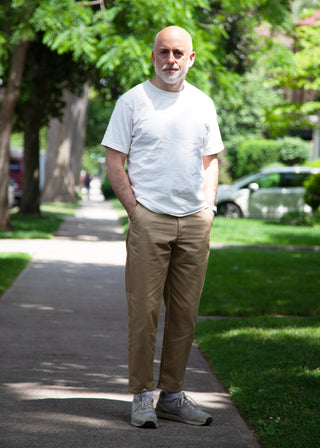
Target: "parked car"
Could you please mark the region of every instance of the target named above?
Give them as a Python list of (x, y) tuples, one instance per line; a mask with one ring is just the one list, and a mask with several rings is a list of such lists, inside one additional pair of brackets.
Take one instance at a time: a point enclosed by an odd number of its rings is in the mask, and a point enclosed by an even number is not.
[(246, 176), (229, 185), (219, 185), (217, 195), (216, 203), (218, 210), (218, 215), (222, 216), (238, 218), (242, 217), (255, 218), (270, 218), (277, 219), (290, 212), (310, 212), (311, 208), (305, 203), (304, 198), (305, 190), (303, 186), (304, 181), (312, 174), (320, 173), (320, 168), (302, 167), (280, 167), (282, 168), (263, 170), (255, 174)]
[(16, 184), (15, 195), (15, 204), (19, 205), (19, 204), (21, 200), (23, 188), (24, 168), (24, 161), (22, 157), (15, 157), (11, 156), (10, 159), (10, 177), (13, 178)]
[(14, 206), (15, 200), (15, 192), (17, 188), (17, 185), (15, 181), (10, 176), (9, 180), (8, 189), (8, 207), (11, 208)]

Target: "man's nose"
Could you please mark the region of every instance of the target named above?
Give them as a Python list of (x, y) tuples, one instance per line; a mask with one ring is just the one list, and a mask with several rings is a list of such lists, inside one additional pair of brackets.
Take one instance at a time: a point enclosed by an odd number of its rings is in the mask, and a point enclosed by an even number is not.
[(174, 54), (171, 50), (168, 55), (168, 63), (173, 63), (171, 64), (175, 63), (175, 59)]

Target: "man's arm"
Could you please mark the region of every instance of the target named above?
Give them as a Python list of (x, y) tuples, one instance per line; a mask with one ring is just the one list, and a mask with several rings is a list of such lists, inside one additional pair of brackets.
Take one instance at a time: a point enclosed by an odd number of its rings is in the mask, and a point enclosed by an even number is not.
[(219, 173), (218, 157), (216, 153), (213, 155), (209, 155), (203, 156), (204, 176), (204, 193), (206, 200), (209, 205), (215, 205), (216, 195), (217, 193)]
[(118, 198), (126, 210), (129, 218), (137, 204), (137, 202), (130, 184), (129, 179), (125, 170), (124, 165), (127, 155), (111, 148), (106, 147), (106, 170), (108, 178), (115, 193)]

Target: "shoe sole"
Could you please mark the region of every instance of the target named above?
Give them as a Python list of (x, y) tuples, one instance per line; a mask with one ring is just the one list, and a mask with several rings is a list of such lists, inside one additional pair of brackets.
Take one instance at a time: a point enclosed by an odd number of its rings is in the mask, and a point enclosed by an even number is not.
[(147, 421), (142, 424), (142, 425), (131, 422), (131, 425), (137, 427), (141, 428), (154, 429), (158, 427), (158, 426), (159, 425), (152, 421)]
[(172, 420), (188, 424), (196, 426), (207, 426), (211, 424), (213, 420), (212, 417), (208, 417), (204, 423), (197, 422), (193, 421), (185, 420), (180, 417), (177, 415), (173, 414), (163, 413), (160, 411), (156, 411), (157, 417), (165, 419)]

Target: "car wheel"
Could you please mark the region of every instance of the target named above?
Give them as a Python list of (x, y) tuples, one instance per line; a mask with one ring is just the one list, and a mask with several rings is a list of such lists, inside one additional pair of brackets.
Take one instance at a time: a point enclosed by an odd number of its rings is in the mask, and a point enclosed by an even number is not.
[(225, 202), (227, 203), (219, 204), (218, 207), (218, 215), (223, 216), (229, 218), (241, 218), (242, 216), (242, 212), (240, 208), (237, 204), (230, 202)]

